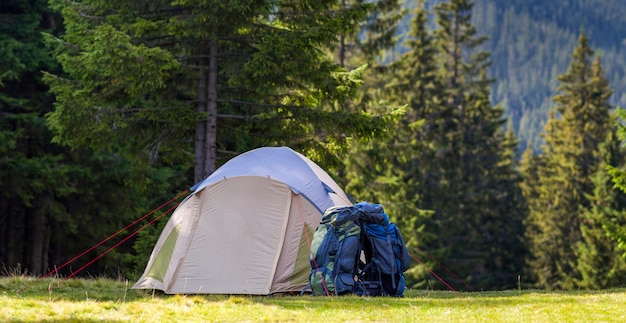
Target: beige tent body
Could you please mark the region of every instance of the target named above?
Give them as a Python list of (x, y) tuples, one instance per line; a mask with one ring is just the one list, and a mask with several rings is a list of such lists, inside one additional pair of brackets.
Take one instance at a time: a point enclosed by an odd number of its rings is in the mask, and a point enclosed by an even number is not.
[(310, 242), (325, 209), (332, 206), (352, 204), (346, 195), (325, 171), (304, 156), (286, 147), (267, 147), (253, 150), (230, 160), (209, 177), (192, 188), (193, 192), (179, 206), (172, 215), (162, 232), (155, 246), (144, 273), (133, 288), (138, 289), (157, 289), (169, 294), (215, 293), (220, 294), (266, 294), (301, 291), (308, 283)]

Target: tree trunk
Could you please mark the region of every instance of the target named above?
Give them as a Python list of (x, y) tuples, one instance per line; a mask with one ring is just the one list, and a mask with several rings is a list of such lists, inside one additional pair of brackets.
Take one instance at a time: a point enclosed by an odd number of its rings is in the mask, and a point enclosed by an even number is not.
[[(340, 66), (345, 68), (345, 56), (346, 52), (345, 35), (341, 34), (340, 33), (339, 57), (339, 62)], [(342, 8), (346, 8), (346, 1), (342, 0)]]
[(216, 143), (217, 113), (217, 101), (218, 97), (217, 90), (218, 70), (217, 57), (218, 49), (217, 40), (210, 40), (208, 46), (209, 53), (208, 64), (208, 68), (204, 63), (203, 59), (199, 65), (200, 73), (198, 85), (198, 100), (197, 111), (207, 117), (198, 121), (196, 128), (194, 169), (195, 177), (195, 181), (199, 182), (213, 173), (216, 167), (217, 154)]
[(47, 274), (50, 269), (50, 263), (49, 254), (50, 250), (51, 230), (49, 224), (49, 220), (46, 220), (46, 226), (47, 230), (45, 230), (43, 239), (42, 248), (42, 260), (41, 264), (42, 268), (42, 275)]
[(35, 207), (32, 213), (31, 225), (30, 229), (31, 241), (31, 246), (30, 250), (31, 254), (30, 265), (30, 273), (35, 276), (41, 275), (42, 271), (42, 260), (44, 236), (44, 229), (45, 225), (44, 220), (44, 213), (42, 207)]
[(0, 202), (0, 264), (7, 264), (8, 250), (7, 251), (8, 240), (9, 222), (8, 220), (10, 216), (8, 212), (7, 199), (1, 197)]
[[(206, 124), (205, 120), (202, 119), (197, 122), (194, 143), (195, 152), (194, 165), (194, 178), (195, 184), (205, 178), (203, 172), (206, 153), (204, 149), (205, 147), (205, 132)], [(198, 101), (196, 111), (201, 115), (205, 112), (205, 108), (207, 100), (207, 72), (202, 60), (199, 65), (198, 95), (197, 100)]]
[[(11, 199), (8, 203), (8, 210), (13, 210), (8, 215), (6, 221), (6, 235), (5, 239), (6, 243), (5, 248), (6, 253), (4, 261), (7, 268), (7, 270), (12, 270), (17, 268), (19, 259), (18, 255), (20, 250), (24, 249), (24, 244), (23, 240), (17, 238), (21, 238), (24, 236), (18, 236), (20, 232), (18, 224), (19, 220), (17, 218), (23, 212), (23, 208), (11, 208), (15, 205)], [(17, 241), (22, 241), (22, 244), (18, 246), (16, 244)]]
[(218, 51), (217, 39), (210, 40), (209, 49), (209, 68), (207, 90), (207, 116), (205, 128), (205, 136), (204, 141), (205, 145), (204, 149), (205, 155), (203, 174), (205, 178), (215, 171), (217, 156), (216, 138), (217, 118), (217, 103), (218, 95), (217, 91), (218, 71), (217, 57)]
[[(55, 266), (68, 260), (65, 253), (64, 255), (65, 249), (62, 247), (64, 242), (65, 237), (62, 233), (63, 231), (59, 228), (59, 224), (57, 222), (52, 229), (50, 233), (52, 237), (50, 237), (53, 242), (51, 248), (51, 253), (50, 251), (51, 257), (47, 263), (51, 264)], [(55, 277), (61, 273), (59, 272), (55, 272)], [(56, 270), (57, 268), (55, 267), (51, 270)]]

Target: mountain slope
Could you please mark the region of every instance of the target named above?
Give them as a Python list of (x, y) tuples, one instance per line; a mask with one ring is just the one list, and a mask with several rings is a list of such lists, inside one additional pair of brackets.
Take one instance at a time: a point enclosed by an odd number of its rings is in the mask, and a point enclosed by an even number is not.
[(485, 49), (492, 53), (493, 65), (491, 69), (492, 76), (497, 80), (492, 93), (494, 102), (503, 103), (521, 141), (520, 148), (524, 149), (527, 143), (531, 144), (535, 151), (539, 150), (542, 140), (540, 136), (552, 104), (551, 98), (556, 94), (556, 76), (565, 72), (570, 62), (569, 56), (576, 44), (578, 35), (584, 30), (597, 54), (601, 57), (604, 69), (614, 91), (611, 102), (616, 105), (626, 106), (626, 58), (624, 54), (626, 47), (626, 1), (619, 0), (476, 0), (473, 12), (473, 22), (479, 33), (490, 37)]

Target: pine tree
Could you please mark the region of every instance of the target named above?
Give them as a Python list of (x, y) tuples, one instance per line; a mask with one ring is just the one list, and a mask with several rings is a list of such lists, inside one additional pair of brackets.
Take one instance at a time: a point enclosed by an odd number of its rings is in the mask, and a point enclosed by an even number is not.
[(508, 123), (506, 135), (500, 146), (501, 156), (497, 168), (498, 183), (493, 186), (503, 194), (501, 195), (497, 192), (491, 192), (496, 196), (496, 202), (492, 205), (497, 206), (496, 223), (494, 230), (495, 241), (491, 252), (495, 260), (492, 269), (495, 276), (492, 280), (492, 284), (501, 288), (514, 288), (524, 270), (527, 250), (524, 244), (524, 219), (528, 216), (528, 211), (522, 188), (523, 177), (520, 171), (520, 164), (518, 150), (519, 140), (513, 130), (512, 122)]
[(139, 161), (163, 160), (178, 164), (187, 163), (191, 152), (194, 156), (195, 180), (206, 177), (223, 161), (244, 150), (265, 145), (288, 145), (323, 163), (338, 163), (337, 154), (345, 151), (352, 135), (369, 140), (383, 133), (389, 117), (374, 116), (362, 111), (351, 112), (340, 109), (361, 84), (362, 70), (346, 71), (326, 57), (323, 51), (336, 42), (336, 35), (355, 29), (366, 13), (364, 5), (337, 10), (337, 1), (276, 2), (252, 1), (225, 4), (218, 1), (150, 1), (93, 0), (77, 3), (53, 1), (55, 8), (63, 12), (68, 32), (62, 39), (50, 39), (58, 58), (69, 76), (65, 78), (49, 75), (47, 79), (57, 97), (56, 109), (48, 118), (56, 131), (56, 140), (74, 146), (89, 145), (100, 150), (110, 143), (127, 142), (126, 152)]
[[(369, 109), (375, 109), (384, 104), (401, 106), (405, 105), (406, 112), (396, 125), (395, 131), (388, 138), (374, 142), (356, 144), (346, 163), (347, 190), (357, 198), (383, 204), (392, 218), (400, 227), (412, 253), (415, 253), (415, 247), (422, 245), (431, 238), (429, 234), (423, 231), (423, 224), (430, 215), (429, 211), (419, 209), (419, 177), (415, 173), (419, 167), (417, 155), (424, 146), (417, 133), (422, 121), (424, 105), (428, 91), (425, 87), (434, 88), (433, 84), (423, 85), (429, 82), (426, 78), (434, 79), (433, 51), (426, 28), (426, 11), (419, 6), (414, 17), (410, 44), (412, 50), (394, 62), (390, 62), (379, 69), (381, 73), (366, 80), (365, 91), (361, 103), (366, 103)], [(423, 267), (415, 266), (407, 274), (409, 284), (414, 284), (424, 275)]]
[[(519, 171), (522, 177), (520, 187), (524, 200), (524, 208), (526, 217), (523, 220), (524, 234), (525, 239), (523, 244), (527, 252), (526, 257), (531, 253), (535, 252), (532, 248), (535, 245), (529, 242), (539, 238), (539, 223), (532, 222), (529, 215), (543, 209), (540, 203), (539, 194), (540, 189), (539, 174), (539, 170), (542, 166), (544, 156), (540, 155), (535, 155), (529, 142), (526, 149), (522, 155), (519, 165)], [(536, 273), (531, 271), (525, 270), (522, 275), (521, 280), (533, 282), (537, 281)]]
[[(11, 0), (0, 3), (0, 24), (0, 65), (6, 68), (0, 74), (0, 262), (9, 270), (23, 271), (33, 275), (45, 274), (111, 234), (133, 219), (148, 206), (169, 195), (170, 183), (167, 178), (173, 169), (136, 169), (134, 164), (114, 153), (108, 152), (96, 154), (86, 148), (73, 150), (51, 142), (53, 135), (46, 123), (45, 115), (53, 110), (53, 97), (42, 80), (42, 70), (60, 73), (60, 69), (45, 47), (42, 32), (58, 35), (63, 29), (61, 17), (50, 10), (46, 1)], [(89, 268), (92, 273), (102, 273), (106, 267), (118, 274), (126, 268), (122, 255), (114, 252)], [(72, 266), (86, 264), (84, 258)], [(147, 190), (144, 183), (154, 180)], [(123, 253), (131, 248), (118, 250)]]
[(447, 265), (478, 288), (498, 288), (515, 286), (520, 256), (505, 249), (519, 244), (520, 239), (521, 215), (516, 208), (511, 211), (510, 206), (521, 204), (521, 195), (516, 189), (519, 179), (515, 176), (514, 147), (516, 143), (512, 134), (507, 137), (504, 132), (503, 109), (498, 105), (492, 105), (490, 101), (490, 84), (494, 81), (485, 75), (490, 64), (489, 53), (477, 50), (487, 38), (477, 36), (475, 27), (471, 25), (472, 2), (459, 0), (440, 3), (435, 8), (438, 28), (434, 32), (435, 43), (437, 50), (436, 60), (438, 67), (437, 81), (440, 86), (433, 96), (432, 109), (425, 123), (428, 135), (427, 144), (433, 152), (430, 158), (424, 160), (426, 172), (423, 177), (422, 208), (434, 211), (433, 221), (426, 229), (438, 237), (427, 246)]
[[(384, 56), (395, 47), (397, 27), (404, 14), (400, 2), (393, 0), (388, 0), (372, 2), (341, 0), (341, 7), (363, 6), (367, 7), (367, 15), (357, 28), (348, 33), (339, 34), (339, 41), (333, 53), (336, 61), (346, 69), (364, 68), (363, 83), (356, 95), (342, 106), (343, 111), (366, 111), (372, 114), (383, 114), (390, 110), (391, 105), (401, 106), (405, 104), (390, 101), (385, 86), (393, 77), (389, 70), (388, 58)], [(385, 144), (378, 142), (367, 142), (360, 140), (356, 140), (351, 143), (350, 158), (357, 159), (367, 158), (379, 151), (375, 154), (382, 154), (379, 150)], [(346, 185), (360, 192), (350, 191), (362, 197), (370, 199), (363, 188), (357, 188), (360, 184), (355, 184), (350, 181), (359, 181), (359, 175), (352, 172), (355, 176), (345, 180)], [(345, 164), (337, 172), (343, 177), (350, 176)], [(384, 137), (378, 139), (384, 141), (388, 139), (394, 129)], [(399, 116), (404, 110), (398, 110)]]
[[(399, 210), (410, 247), (424, 248), (463, 276), (475, 280), (477, 287), (512, 287), (522, 258), (519, 254), (521, 222), (521, 215), (508, 209), (520, 202), (521, 195), (514, 190), (518, 180), (514, 172), (515, 140), (513, 135), (505, 136), (503, 131), (502, 108), (490, 104), (489, 97), (491, 80), (486, 77), (488, 53), (479, 52), (468, 56), (484, 38), (475, 36), (475, 30), (469, 22), (471, 5), (464, 1), (454, 1), (437, 6), (440, 28), (434, 34), (428, 30), (428, 13), (422, 4), (417, 7), (412, 22), (412, 30), (405, 44), (409, 51), (388, 67), (396, 77), (386, 86), (391, 102), (406, 103), (407, 113), (398, 126), (392, 139), (371, 148), (365, 155), (357, 155), (352, 163), (354, 173), (378, 171), (362, 180), (353, 180), (351, 188), (359, 188), (355, 191), (387, 196), (387, 201)], [(409, 272), (410, 283), (416, 286), (424, 282), (425, 274), (418, 265)], [(443, 276), (443, 270), (439, 267), (436, 272)]]
[[(603, 223), (603, 228), (605, 232), (614, 242), (616, 248), (622, 252), (620, 256), (626, 260), (626, 216), (618, 215)], [(619, 190), (623, 193), (626, 193), (626, 172), (621, 164), (609, 164), (606, 168), (614, 185), (613, 187)], [(626, 126), (624, 126), (623, 120), (626, 120), (626, 110), (620, 107), (616, 108), (616, 119), (615, 126), (617, 130), (617, 138), (623, 143), (626, 139)]]
[(592, 176), (597, 170), (602, 158), (598, 153), (599, 146), (604, 140), (610, 125), (609, 118), (610, 105), (607, 100), (611, 93), (607, 80), (602, 74), (598, 60), (592, 64), (593, 53), (585, 34), (581, 33), (578, 46), (574, 49), (569, 70), (564, 74), (558, 77), (560, 94), (554, 97), (557, 115), (553, 113), (550, 118), (545, 130), (545, 141), (543, 162), (538, 171), (539, 184), (537, 188), (537, 201), (532, 201), (528, 222), (528, 235), (531, 257), (528, 265), (539, 288), (573, 288), (580, 274), (576, 269), (577, 255), (576, 247), (582, 238), (580, 227), (581, 223), (581, 210), (590, 208), (590, 203), (587, 197), (593, 194)]
[(586, 197), (590, 202), (590, 209), (583, 210), (581, 218), (581, 232), (582, 238), (577, 247), (577, 268), (581, 278), (576, 281), (576, 285), (585, 289), (596, 290), (623, 286), (626, 282), (626, 259), (620, 258), (621, 253), (606, 232), (604, 227), (618, 219), (624, 219), (626, 215), (623, 210), (626, 205), (626, 196), (620, 193), (612, 187), (610, 176), (605, 165), (624, 165), (624, 155), (619, 146), (615, 131), (610, 131), (605, 142), (599, 148), (600, 155), (604, 157), (595, 174), (590, 178), (594, 187), (593, 195)]
[(341, 0), (341, 8), (347, 8), (357, 6), (364, 6), (367, 11), (366, 17), (360, 22), (358, 27), (346, 33), (340, 33), (338, 43), (334, 51), (337, 62), (342, 66), (348, 69), (356, 68), (364, 64), (368, 64), (372, 70), (371, 74), (378, 72), (377, 67), (384, 69), (384, 65), (388, 63), (388, 58), (380, 56), (384, 51), (393, 50), (397, 42), (396, 36), (399, 24), (401, 23), (405, 13), (400, 2), (396, 0), (385, 0), (372, 2)]
[(42, 116), (51, 108), (49, 104), (50, 100), (40, 79), (40, 69), (54, 68), (54, 61), (50, 58), (42, 47), (40, 32), (55, 30), (54, 26), (48, 22), (56, 21), (46, 8), (45, 1), (24, 1), (14, 0), (1, 2), (0, 9), (2, 16), (0, 20), (0, 189), (0, 262), (10, 268), (20, 263), (24, 269), (34, 274), (41, 274), (45, 268), (48, 239), (46, 233), (47, 218), (55, 214), (54, 208), (59, 205), (56, 199), (62, 190), (69, 171), (65, 165), (58, 165), (62, 158), (62, 149), (48, 145), (50, 135)]

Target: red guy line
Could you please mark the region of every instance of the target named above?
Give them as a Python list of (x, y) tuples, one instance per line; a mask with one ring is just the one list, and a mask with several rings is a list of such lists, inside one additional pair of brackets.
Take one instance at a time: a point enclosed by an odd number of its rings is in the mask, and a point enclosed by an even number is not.
[(65, 267), (96, 248), (118, 235), (139, 222), (143, 220), (154, 213), (178, 198), (188, 192), (188, 189), (187, 189), (172, 199), (164, 203), (160, 206), (154, 209), (150, 212), (118, 231), (112, 235), (101, 241), (95, 245), (76, 256), (59, 267), (49, 272), (45, 275), (40, 278), (41, 279), (45, 278)]
[(436, 274), (427, 266), (420, 260), (411, 254), (409, 253), (412, 258), (423, 266), (434, 276), (446, 286), (449, 290), (453, 292), (458, 296), (460, 297), (461, 296), (459, 292), (457, 291), (452, 287), (444, 280), (441, 278)]
[(131, 238), (138, 234), (138, 233), (154, 223), (162, 217), (177, 207), (181, 202), (179, 202), (163, 213), (142, 227), (125, 238), (103, 253), (97, 256), (97, 257), (81, 267), (75, 272), (74, 272), (67, 277), (61, 281), (65, 281), (71, 278), (87, 267), (107, 254)]
[(455, 274), (445, 266), (439, 262), (433, 257), (426, 252), (416, 247), (415, 246), (415, 250), (416, 250), (422, 254), (427, 256), (428, 258), (432, 260), (441, 267), (453, 276), (458, 280), (462, 282), (464, 285), (470, 289), (475, 292), (476, 290), (466, 282)]

